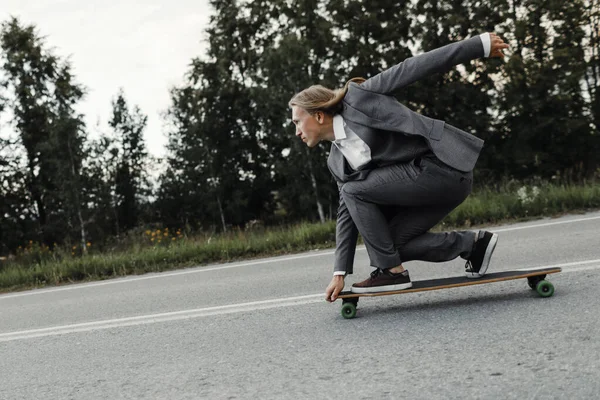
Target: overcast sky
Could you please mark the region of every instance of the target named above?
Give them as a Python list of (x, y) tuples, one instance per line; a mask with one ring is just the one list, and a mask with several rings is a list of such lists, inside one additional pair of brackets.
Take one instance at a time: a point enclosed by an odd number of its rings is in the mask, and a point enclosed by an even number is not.
[(87, 87), (88, 93), (79, 110), (85, 115), (88, 129), (95, 137), (99, 131), (106, 131), (111, 111), (111, 102), (121, 86), (130, 105), (138, 105), (148, 117), (148, 125), (145, 133), (146, 143), (150, 152), (158, 156), (163, 155), (166, 141), (161, 113), (169, 107), (169, 87), (181, 84), (191, 59), (204, 53), (206, 37), (204, 33), (212, 10), (206, 0), (0, 0), (0, 19), (5, 22), (11, 15), (20, 18), (23, 23), (36, 25), (41, 36), (45, 36), (47, 45), (54, 48), (55, 53), (62, 58), (69, 57), (77, 81)]

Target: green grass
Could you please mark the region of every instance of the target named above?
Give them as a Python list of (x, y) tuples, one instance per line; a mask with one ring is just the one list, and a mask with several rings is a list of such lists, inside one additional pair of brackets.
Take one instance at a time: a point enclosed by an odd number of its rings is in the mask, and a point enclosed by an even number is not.
[[(169, 236), (159, 244), (151, 241), (151, 232), (134, 232), (129, 239), (111, 251), (97, 252), (93, 250), (84, 255), (77, 255), (77, 249), (56, 249), (52, 251), (35, 244), (30, 244), (14, 258), (0, 263), (0, 291), (10, 291), (50, 285), (59, 285), (73, 282), (105, 279), (113, 277), (169, 270), (211, 263), (285, 254), (321, 248), (331, 248), (335, 246), (335, 220), (324, 224), (314, 223), (303, 223), (287, 227), (263, 229), (247, 232), (237, 231), (222, 235), (210, 237), (205, 234), (187, 237), (158, 232), (156, 237)], [(434, 229), (441, 230), (472, 227), (576, 211), (600, 208), (600, 185), (574, 186), (543, 185), (536, 189), (529, 187), (525, 190), (514, 184), (503, 186), (499, 191), (484, 189), (474, 193)]]
[(527, 189), (521, 196), (517, 194), (519, 188), (503, 188), (499, 193), (489, 189), (485, 189), (473, 194), (443, 221), (445, 226), (466, 226), (492, 224), (504, 221), (525, 219), (533, 217), (548, 216), (581, 210), (595, 209), (600, 208), (600, 185), (576, 186), (560, 186), (547, 184), (536, 188), (539, 192), (535, 196), (532, 187), (527, 187)]
[(331, 221), (325, 224), (314, 224), (304, 223), (285, 228), (279, 228), (250, 232), (239, 231), (214, 237), (199, 236), (195, 237), (181, 237), (167, 244), (155, 245), (149, 243), (148, 238), (142, 237), (125, 250), (77, 256), (67, 255), (67, 251), (48, 252), (35, 245), (29, 247), (25, 253), (7, 263), (0, 270), (0, 291), (8, 291), (50, 285), (57, 285), (71, 282), (104, 279), (112, 277), (163, 271), (215, 262), (224, 262), (268, 255), (285, 254), (335, 245), (335, 222)]

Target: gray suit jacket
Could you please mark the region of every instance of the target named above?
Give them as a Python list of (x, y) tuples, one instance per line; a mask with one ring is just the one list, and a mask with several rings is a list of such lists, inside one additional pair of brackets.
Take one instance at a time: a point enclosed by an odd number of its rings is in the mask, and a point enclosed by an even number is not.
[[(346, 181), (364, 179), (370, 170), (378, 166), (392, 164), (399, 153), (398, 141), (392, 140), (381, 141), (382, 137), (397, 134), (406, 135), (402, 143), (422, 137), (439, 160), (456, 169), (467, 172), (473, 169), (483, 145), (482, 140), (461, 130), (446, 124), (442, 121), (433, 119), (414, 112), (397, 101), (392, 95), (396, 91), (434, 73), (445, 72), (457, 65), (484, 56), (484, 48), (479, 35), (469, 39), (453, 43), (417, 56), (409, 58), (369, 79), (361, 84), (351, 83), (343, 100), (342, 116), (348, 125), (371, 149), (372, 163), (360, 171), (352, 171), (348, 169), (343, 156), (337, 147), (332, 145), (328, 161), (328, 167), (338, 183), (339, 188)], [(336, 253), (334, 271), (352, 272), (358, 232), (340, 195), (336, 232)]]

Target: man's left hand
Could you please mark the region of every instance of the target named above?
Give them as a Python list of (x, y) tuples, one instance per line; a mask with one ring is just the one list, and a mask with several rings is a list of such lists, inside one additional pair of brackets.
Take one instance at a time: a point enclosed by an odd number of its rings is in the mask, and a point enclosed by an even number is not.
[(490, 33), (491, 47), (490, 53), (490, 57), (496, 57), (503, 58), (504, 56), (503, 50), (509, 48), (509, 45), (503, 41), (504, 40), (494, 33)]

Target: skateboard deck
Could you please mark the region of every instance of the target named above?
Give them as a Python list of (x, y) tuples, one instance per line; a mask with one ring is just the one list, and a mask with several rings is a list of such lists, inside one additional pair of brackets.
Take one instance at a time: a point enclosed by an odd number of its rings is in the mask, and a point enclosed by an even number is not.
[(366, 293), (353, 293), (350, 291), (344, 291), (339, 294), (338, 298), (342, 299), (342, 316), (345, 318), (353, 318), (356, 314), (356, 308), (360, 297), (372, 297), (419, 292), (450, 288), (467, 286), (527, 278), (529, 287), (534, 290), (542, 297), (549, 297), (553, 295), (554, 291), (554, 286), (549, 281), (545, 280), (546, 275), (561, 272), (561, 268), (538, 268), (536, 269), (526, 269), (489, 273), (480, 278), (454, 277), (426, 280), (414, 281), (411, 288), (397, 291)]

